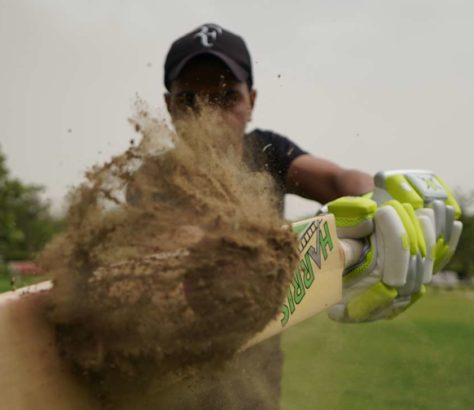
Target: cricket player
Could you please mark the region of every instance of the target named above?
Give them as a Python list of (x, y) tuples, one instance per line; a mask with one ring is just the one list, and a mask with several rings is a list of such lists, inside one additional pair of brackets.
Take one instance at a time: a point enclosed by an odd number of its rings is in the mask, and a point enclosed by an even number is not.
[[(364, 322), (395, 317), (416, 302), (424, 294), (424, 285), (431, 281), (431, 277), (448, 263), (457, 245), (462, 227), (459, 219), (461, 210), (444, 182), (431, 172), (410, 170), (378, 173), (374, 178), (362, 172), (347, 169), (321, 158), (314, 157), (283, 136), (258, 129), (247, 133), (246, 126), (251, 117), (256, 100), (250, 55), (242, 38), (214, 24), (206, 24), (179, 38), (171, 45), (165, 64), (166, 103), (173, 121), (199, 109), (199, 101), (206, 101), (217, 109), (224, 121), (242, 137), (236, 149), (252, 170), (269, 172), (275, 183), (275, 194), (279, 196), (281, 210), (285, 193), (293, 193), (327, 204), (323, 209), (336, 215), (337, 234), (341, 238), (357, 239), (365, 243), (361, 258), (344, 272), (342, 301), (328, 310), (330, 318), (342, 322)], [(0, 298), (0, 360), (4, 376), (1, 383), (3, 408), (61, 410), (100, 409), (99, 403), (73, 376), (55, 348), (54, 330), (42, 315), (46, 297), (44, 292), (20, 298), (16, 295)], [(207, 371), (172, 385), (160, 395), (160, 408), (173, 410), (184, 409), (218, 409), (275, 410), (279, 408), (282, 359), (279, 337), (274, 337), (234, 356), (233, 360), (212, 371)], [(124, 394), (133, 404), (124, 403), (125, 408), (135, 408), (133, 395)]]
[[(241, 135), (241, 145), (236, 148), (250, 168), (256, 171), (268, 171), (275, 181), (275, 190), (282, 208), (284, 194), (292, 193), (323, 203), (329, 203), (328, 210), (335, 214), (339, 237), (367, 239), (366, 251), (358, 264), (344, 275), (344, 300), (330, 310), (329, 314), (332, 319), (347, 322), (361, 322), (395, 316), (416, 301), (424, 292), (423, 284), (430, 282), (434, 267), (438, 270), (446, 264), (453, 252), (460, 234), (459, 207), (442, 180), (429, 172), (407, 171), (377, 174), (376, 179), (363, 172), (344, 168), (328, 160), (313, 156), (285, 137), (270, 131), (258, 129), (248, 132), (246, 128), (251, 117), (257, 98), (250, 55), (243, 38), (215, 24), (204, 24), (173, 42), (166, 57), (164, 79), (167, 90), (165, 97), (167, 107), (172, 119), (176, 120), (198, 109), (198, 101), (205, 101), (219, 109), (225, 123)], [(279, 337), (275, 337), (240, 354), (224, 369), (218, 370), (215, 374), (197, 375), (169, 407), (182, 409), (279, 409), (282, 357)]]

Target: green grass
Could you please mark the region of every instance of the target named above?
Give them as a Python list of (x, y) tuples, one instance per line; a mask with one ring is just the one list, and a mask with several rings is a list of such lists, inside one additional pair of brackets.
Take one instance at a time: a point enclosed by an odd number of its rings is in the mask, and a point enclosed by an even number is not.
[[(283, 335), (283, 347), (285, 359), (282, 383), (282, 410), (342, 410), (427, 409), (431, 410), (474, 409), (474, 290), (444, 291), (432, 290), (407, 312), (394, 320), (365, 324), (345, 325), (332, 322), (323, 314), (297, 326)], [(0, 273), (0, 292), (10, 290), (9, 276)], [(25, 279), (17, 286), (24, 286), (39, 279)]]
[(330, 410), (385, 409), (474, 409), (474, 291), (464, 290), (460, 291), (431, 291), (408, 311), (394, 320), (365, 324), (344, 325), (332, 322), (323, 314), (288, 331), (283, 338), (285, 361), (282, 385), (282, 410), (309, 410), (326, 409)]
[[(45, 276), (31, 276), (33, 277), (18, 278), (14, 287), (18, 288), (22, 287), (45, 280)], [(0, 293), (12, 290), (11, 284), (10, 283), (10, 279), (9, 275), (5, 272), (0, 272)]]

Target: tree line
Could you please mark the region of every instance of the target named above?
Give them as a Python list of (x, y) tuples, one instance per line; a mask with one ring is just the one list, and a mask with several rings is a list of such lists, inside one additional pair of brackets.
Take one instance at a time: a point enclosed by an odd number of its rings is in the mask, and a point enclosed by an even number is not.
[(52, 237), (64, 227), (64, 219), (52, 216), (50, 208), (50, 204), (41, 197), (44, 187), (32, 184), (26, 184), (11, 176), (6, 163), (6, 157), (0, 149), (0, 265), (4, 265), (11, 261), (18, 261), (31, 260), (44, 246)]

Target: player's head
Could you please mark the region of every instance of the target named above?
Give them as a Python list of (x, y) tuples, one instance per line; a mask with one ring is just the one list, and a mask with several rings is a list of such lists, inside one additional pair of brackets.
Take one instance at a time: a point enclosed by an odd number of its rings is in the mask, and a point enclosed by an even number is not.
[(168, 109), (173, 120), (195, 108), (198, 100), (207, 102), (219, 108), (226, 122), (238, 131), (244, 132), (246, 124), (250, 119), (256, 95), (253, 85), (251, 58), (245, 43), (241, 37), (226, 30), (215, 24), (205, 24), (175, 41), (171, 46), (166, 58), (164, 81), (168, 92), (165, 96)]

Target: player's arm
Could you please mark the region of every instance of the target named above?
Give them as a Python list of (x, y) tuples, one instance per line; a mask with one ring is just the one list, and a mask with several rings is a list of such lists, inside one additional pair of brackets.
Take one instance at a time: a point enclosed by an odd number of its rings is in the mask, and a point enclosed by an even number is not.
[(361, 195), (372, 191), (374, 186), (372, 177), (366, 173), (355, 170), (344, 168), (330, 161), (320, 158), (315, 157), (309, 154), (305, 154), (299, 156), (292, 161), (288, 169), (287, 178), (287, 191), (322, 203), (326, 203), (339, 197), (348, 195), (353, 196)]

